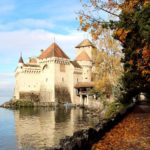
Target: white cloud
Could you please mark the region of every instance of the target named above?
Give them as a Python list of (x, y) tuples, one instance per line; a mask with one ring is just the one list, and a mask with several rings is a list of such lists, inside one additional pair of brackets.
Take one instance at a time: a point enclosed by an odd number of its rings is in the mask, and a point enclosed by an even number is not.
[[(77, 44), (83, 40), (83, 34), (82, 32), (74, 31), (70, 31), (70, 33), (66, 34), (66, 35), (49, 32), (45, 30), (31, 30), (25, 29), (27, 30), (21, 30), (9, 32), (0, 32), (0, 40), (1, 42), (0, 53), (5, 53), (7, 57), (6, 59), (12, 58), (11, 59), (18, 57), (21, 51), (22, 51), (24, 56), (27, 57), (31, 57), (29, 56), (35, 55), (35, 56), (39, 54), (41, 49), (45, 49), (53, 42), (54, 36), (56, 41), (68, 55), (72, 58), (73, 58), (74, 48)], [(12, 53), (10, 56), (7, 54)]]
[(24, 27), (27, 28), (35, 28), (33, 29), (39, 28), (50, 29), (54, 27), (54, 24), (52, 23), (53, 22), (47, 19), (38, 19), (28, 18), (24, 18), (26, 19), (22, 19), (11, 22), (0, 24), (0, 30), (3, 31), (7, 31), (19, 29), (23, 29)]

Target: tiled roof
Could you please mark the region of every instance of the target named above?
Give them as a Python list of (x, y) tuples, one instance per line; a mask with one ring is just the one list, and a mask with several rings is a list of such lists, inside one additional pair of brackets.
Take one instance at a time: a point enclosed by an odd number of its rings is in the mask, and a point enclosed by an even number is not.
[(83, 51), (76, 57), (76, 61), (91, 61), (90, 57), (88, 55), (85, 51)]
[(47, 49), (43, 51), (41, 55), (40, 54), (39, 59), (42, 59), (52, 57), (59, 57), (69, 59), (69, 58), (63, 51), (56, 43), (54, 43), (50, 45)]
[(90, 40), (86, 39), (84, 40), (74, 48), (78, 48), (83, 47), (92, 46), (94, 48), (96, 47), (94, 45)]
[(78, 61), (71, 61), (71, 64), (76, 68), (83, 68), (76, 62)]
[(73, 87), (78, 88), (83, 88), (94, 87), (94, 82), (79, 82)]

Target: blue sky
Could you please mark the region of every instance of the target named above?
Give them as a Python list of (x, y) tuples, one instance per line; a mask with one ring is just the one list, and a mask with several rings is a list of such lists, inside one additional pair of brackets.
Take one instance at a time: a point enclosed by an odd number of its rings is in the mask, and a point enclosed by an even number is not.
[(72, 60), (75, 56), (75, 51), (74, 47), (82, 40), (88, 37), (88, 35), (82, 32), (77, 30), (79, 26), (77, 19), (76, 21), (77, 13), (81, 8), (80, 0), (64, 0), (66, 1), (60, 0), (0, 0), (0, 103), (4, 97), (11, 97), (14, 89), (14, 71), (16, 67), (21, 51), (26, 62), (29, 56), (38, 56), (41, 49), (47, 48), (53, 41), (55, 36), (55, 40), (66, 53)]

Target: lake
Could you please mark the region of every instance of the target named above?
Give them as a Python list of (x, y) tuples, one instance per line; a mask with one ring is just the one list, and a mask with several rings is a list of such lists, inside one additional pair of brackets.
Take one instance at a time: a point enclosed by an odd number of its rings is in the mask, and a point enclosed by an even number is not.
[(92, 127), (98, 123), (99, 119), (94, 117), (90, 117), (90, 116), (86, 114), (84, 110), (79, 108), (62, 107), (52, 108), (39, 108), (35, 107), (37, 108), (24, 108), (17, 110), (12, 110), (0, 108), (0, 150), (36, 150), (41, 149), (46, 147), (50, 147), (58, 145), (60, 139), (68, 135), (72, 135), (75, 131), (82, 129), (89, 128), (87, 127)]

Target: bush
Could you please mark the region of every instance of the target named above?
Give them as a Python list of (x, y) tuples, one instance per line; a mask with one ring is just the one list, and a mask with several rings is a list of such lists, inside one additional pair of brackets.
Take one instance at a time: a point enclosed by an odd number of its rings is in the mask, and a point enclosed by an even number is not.
[(115, 115), (115, 114), (119, 112), (127, 107), (127, 105), (122, 103), (118, 101), (116, 101), (111, 103), (107, 106), (105, 114), (105, 118), (110, 118)]
[(28, 100), (17, 100), (17, 101), (13, 103), (13, 106), (18, 108), (21, 107), (33, 107), (34, 105), (34, 103), (32, 101)]

